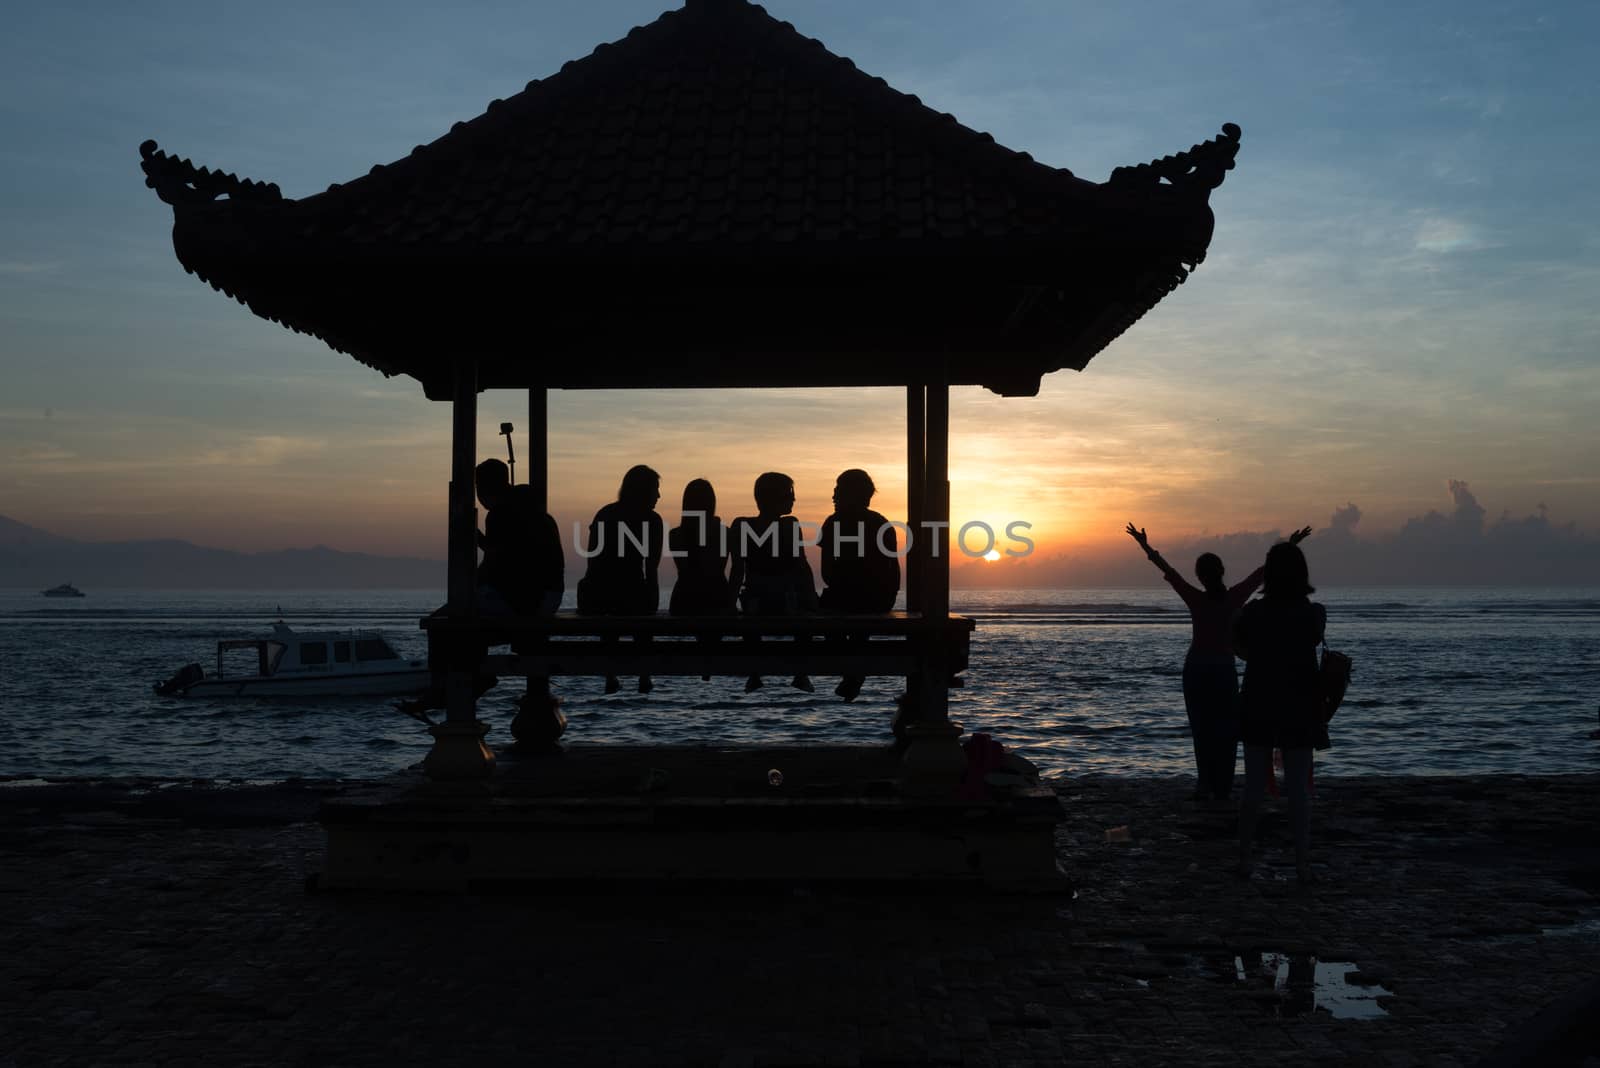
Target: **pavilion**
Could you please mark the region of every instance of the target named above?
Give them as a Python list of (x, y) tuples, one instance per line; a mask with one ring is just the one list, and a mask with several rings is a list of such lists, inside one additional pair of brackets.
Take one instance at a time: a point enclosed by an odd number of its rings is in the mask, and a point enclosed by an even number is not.
[[(448, 610), (426, 621), (434, 663), (449, 672), (451, 699), (426, 768), (435, 781), (483, 779), (494, 766), (472, 700), (473, 642), (487, 627), (474, 613), (476, 396), (484, 389), (527, 389), (529, 484), (545, 500), (547, 396), (549, 389), (895, 386), (906, 389), (909, 526), (949, 522), (948, 401), (950, 386), (980, 385), (1006, 396), (1035, 395), (1044, 374), (1084, 366), (1202, 262), (1214, 228), (1208, 196), (1234, 165), (1241, 131), (1227, 123), (1217, 138), (1094, 183), (1011, 150), (862, 71), (746, 0), (692, 0), (506, 99), (400, 159), (304, 199), (285, 198), (276, 186), (198, 167), (143, 143), (145, 181), (174, 211), (173, 245), (184, 268), (261, 316), (317, 338), (388, 376), (407, 375), (453, 408)], [(904, 675), (909, 683), (901, 725), (908, 792), (941, 797), (955, 788), (965, 762), (947, 714), (947, 685), (966, 660), (970, 621), (949, 615), (947, 529), (907, 557), (907, 611), (886, 619), (718, 620), (727, 635), (816, 636), (816, 643), (724, 642), (712, 653), (664, 640), (625, 655), (600, 640), (615, 634), (688, 635), (680, 621), (517, 620), (514, 655), (492, 658), (500, 674), (745, 673), (750, 669)], [(556, 721), (533, 729), (551, 739), (561, 731)], [(864, 633), (876, 642), (835, 641)]]

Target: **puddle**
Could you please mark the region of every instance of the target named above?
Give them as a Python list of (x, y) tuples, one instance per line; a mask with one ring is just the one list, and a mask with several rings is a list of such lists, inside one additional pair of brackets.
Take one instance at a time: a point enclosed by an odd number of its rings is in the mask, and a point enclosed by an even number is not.
[(1561, 926), (1541, 928), (1540, 933), (1541, 937), (1552, 938), (1564, 938), (1571, 937), (1600, 939), (1600, 918), (1590, 918)]
[(1311, 955), (1263, 952), (1248, 955), (1191, 957), (1192, 969), (1222, 982), (1260, 989), (1264, 1008), (1281, 1017), (1301, 1016), (1321, 1009), (1337, 1019), (1378, 1019), (1388, 1014), (1377, 1000), (1393, 993), (1380, 985), (1349, 981), (1348, 976), (1360, 973), (1356, 963), (1343, 961), (1322, 961)]
[(1274, 991), (1282, 996), (1277, 1013), (1284, 1016), (1298, 1015), (1321, 1009), (1338, 1019), (1374, 1019), (1388, 1015), (1376, 999), (1392, 993), (1380, 985), (1358, 985), (1347, 980), (1349, 974), (1359, 972), (1353, 962), (1321, 961), (1312, 956), (1263, 953), (1261, 957), (1262, 971), (1272, 971)]
[(1389, 1015), (1378, 999), (1394, 996), (1392, 991), (1361, 975), (1358, 965), (1350, 961), (1320, 960), (1312, 954), (1269, 952), (1231, 954), (1221, 947), (1208, 951), (1193, 945), (1149, 944), (1127, 938), (1076, 944), (1075, 949), (1110, 966), (1111, 971), (1147, 990), (1153, 981), (1197, 979), (1234, 985), (1277, 1017), (1304, 1016), (1320, 1010), (1337, 1019), (1372, 1020)]

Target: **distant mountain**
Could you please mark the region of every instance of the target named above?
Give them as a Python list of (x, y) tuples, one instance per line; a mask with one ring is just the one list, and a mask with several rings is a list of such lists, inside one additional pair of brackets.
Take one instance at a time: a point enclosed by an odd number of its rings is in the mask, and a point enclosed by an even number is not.
[(323, 547), (256, 553), (243, 553), (204, 547), (178, 540), (83, 542), (55, 535), (0, 516), (0, 587), (44, 588), (68, 581), (92, 595), (94, 588), (129, 587), (170, 589), (445, 588), (446, 568), (444, 561), (343, 552)]
[(11, 548), (22, 548), (42, 546), (59, 546), (73, 544), (71, 540), (26, 525), (0, 515), (0, 550)]

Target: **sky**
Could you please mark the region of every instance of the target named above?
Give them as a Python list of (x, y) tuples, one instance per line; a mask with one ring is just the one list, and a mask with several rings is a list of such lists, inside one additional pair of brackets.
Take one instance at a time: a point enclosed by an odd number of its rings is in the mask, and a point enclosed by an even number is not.
[[(1244, 128), (1238, 166), (1210, 199), (1218, 221), (1207, 262), (1084, 371), (1050, 375), (1036, 399), (1000, 398), (972, 386), (952, 393), (952, 504), (956, 522), (1032, 523), (1034, 576), (1089, 582), (1127, 564), (1129, 519), (1172, 546), (1264, 537), (1305, 525), (1394, 547), (1461, 514), (1463, 489), (1482, 515), (1478, 535), (1538, 525), (1589, 552), (1600, 529), (1600, 371), (1597, 77), (1589, 54), (1600, 10), (1584, 4), (1142, 2), (773, 0), (766, 8), (898, 88), (1019, 150), (1093, 180), (1213, 137), (1224, 121)], [(0, 46), (0, 515), (84, 540), (172, 537), (249, 552), (303, 546), (434, 557), (443, 556), (450, 411), (406, 378), (388, 379), (317, 342), (260, 319), (182, 272), (170, 246), (171, 210), (142, 184), (137, 145), (153, 136), (167, 151), (304, 196), (368, 172), (661, 12), (663, 0), (576, 0), (479, 5), (286, 3), (25, 4)], [(671, 522), (685, 481), (711, 478), (726, 516), (749, 512), (753, 477), (772, 468), (794, 475), (801, 518), (822, 519), (838, 471), (863, 466), (878, 480), (880, 511), (904, 515), (903, 394), (869, 391), (554, 392), (550, 397), (552, 509), (566, 531), (612, 497), (626, 467), (646, 461), (664, 474), (662, 511)], [(480, 455), (503, 455), (498, 422), (526, 423), (525, 397), (491, 391), (480, 400)]]

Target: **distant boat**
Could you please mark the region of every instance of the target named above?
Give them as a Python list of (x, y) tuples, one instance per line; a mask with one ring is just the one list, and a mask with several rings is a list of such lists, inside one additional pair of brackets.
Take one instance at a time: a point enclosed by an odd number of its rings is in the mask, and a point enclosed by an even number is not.
[(79, 598), (87, 596), (69, 583), (62, 584), (42, 591), (42, 595), (46, 597), (74, 597)]
[[(296, 632), (279, 620), (269, 638), (219, 640), (215, 673), (208, 676), (197, 662), (187, 665), (165, 681), (154, 685), (155, 693), (165, 696), (210, 697), (273, 697), (402, 696), (416, 694), (426, 689), (432, 680), (425, 660), (404, 660), (379, 632), (367, 630)], [(253, 673), (226, 674), (225, 653), (254, 652)]]

